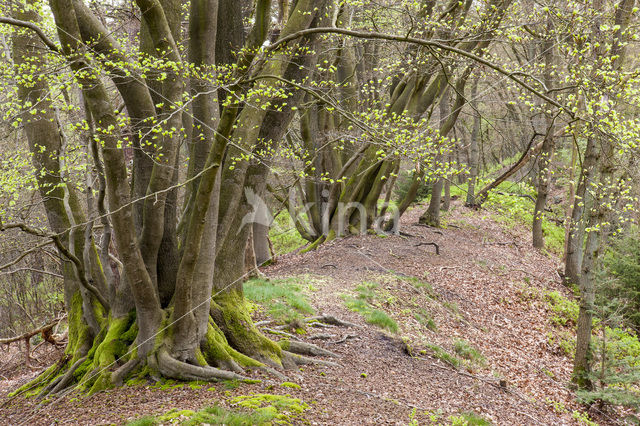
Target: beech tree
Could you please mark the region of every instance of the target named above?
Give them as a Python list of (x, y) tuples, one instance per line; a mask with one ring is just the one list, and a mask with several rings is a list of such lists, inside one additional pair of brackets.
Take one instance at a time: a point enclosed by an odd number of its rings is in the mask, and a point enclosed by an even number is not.
[[(533, 217), (533, 245), (543, 247), (542, 217), (547, 201), (551, 159), (560, 135), (569, 136), (581, 161), (571, 209), (566, 261), (567, 275), (580, 284), (582, 293), (575, 372), (581, 387), (588, 370), (594, 271), (602, 244), (615, 227), (611, 206), (615, 198), (625, 199), (628, 176), (615, 172), (612, 165), (629, 151), (637, 125), (615, 114), (615, 102), (635, 103), (634, 77), (622, 73), (629, 20), (635, 12), (633, 0), (600, 1), (601, 13), (580, 2), (564, 2), (556, 8), (534, 2), (503, 0), (402, 1), (383, 3), (384, 19), (374, 20), (360, 2), (256, 0), (250, 4), (231, 0), (192, 0), (186, 4), (164, 0), (136, 0), (133, 11), (141, 20), (124, 20), (82, 0), (21, 0), (0, 6), (0, 23), (7, 24), (7, 61), (2, 62), (3, 82), (19, 100), (2, 105), (7, 123), (27, 140), (33, 175), (16, 186), (37, 189), (46, 222), (15, 213), (10, 206), (0, 210), (0, 229), (8, 233), (20, 230), (55, 246), (60, 254), (69, 332), (66, 356), (33, 382), (43, 396), (76, 385), (94, 392), (138, 374), (189, 380), (243, 379), (252, 367), (280, 377), (278, 370), (310, 362), (331, 363), (308, 355), (335, 355), (314, 345), (268, 339), (255, 328), (244, 302), (242, 282), (269, 258), (268, 227), (263, 221), (246, 224), (255, 200), (269, 192), (294, 212), (294, 224), (311, 249), (344, 233), (358, 233), (375, 226), (394, 230), (398, 216), (386, 220), (391, 193), (401, 170), (412, 175), (409, 189), (396, 208), (399, 215), (406, 211), (424, 181), (432, 187), (430, 204), (419, 221), (438, 227), (444, 179), (458, 171), (455, 130), (464, 108), (473, 110), (467, 157), (471, 181), (467, 203), (478, 208), (490, 192), (539, 154), (537, 196)], [(493, 95), (511, 118), (517, 108), (539, 113), (545, 133), (533, 132), (510, 146), (502, 157), (519, 153), (519, 161), (478, 192), (483, 120), (478, 96), (488, 75), (494, 72), (507, 84)], [(498, 39), (520, 42), (527, 38), (500, 61)], [(271, 176), (274, 163), (287, 164), (287, 183)], [(514, 25), (520, 16), (539, 18), (537, 25)], [(535, 52), (527, 62), (521, 59), (524, 50)], [(561, 18), (568, 11), (576, 11), (568, 21)], [(604, 61), (606, 47), (615, 55)]]
[[(262, 194), (268, 166), (255, 154), (280, 140), (302, 94), (287, 82), (303, 77), (313, 62), (316, 35), (302, 36), (267, 55), (259, 49), (273, 32), (270, 1), (258, 1), (251, 13), (252, 27), (243, 42), (243, 10), (232, 1), (192, 1), (189, 10), (188, 39), (182, 40), (181, 11), (178, 2), (137, 1), (141, 18), (139, 60), (135, 60), (103, 22), (82, 0), (52, 0), (49, 4), (57, 30), (57, 42), (40, 28), (45, 5), (32, 1), (11, 5), (3, 22), (25, 28), (13, 31), (13, 55), (18, 71), (16, 82), (24, 110), (19, 118), (29, 143), (49, 226), (47, 230), (22, 222), (4, 220), (2, 230), (17, 229), (52, 240), (64, 258), (65, 301), (70, 325), (66, 359), (36, 379), (45, 395), (76, 383), (94, 392), (137, 372), (189, 380), (240, 379), (245, 367), (269, 370), (310, 362), (309, 358), (292, 352), (332, 354), (315, 347), (270, 341), (253, 326), (242, 297), (242, 279), (245, 274), (245, 252), (251, 227), (239, 227), (243, 216), (250, 211), (242, 188), (249, 187)], [(69, 71), (68, 103), (78, 102), (85, 117), (74, 129), (81, 131), (92, 162), (89, 183), (82, 192), (61, 165), (68, 154), (65, 126), (58, 117), (60, 101), (53, 96), (53, 80), (43, 72), (48, 57)], [(331, 3), (300, 0), (276, 23), (280, 38), (317, 25), (331, 15)], [(189, 149), (184, 207), (177, 204), (181, 143)], [(226, 74), (215, 72), (215, 63), (226, 66)], [(219, 22), (225, 31), (215, 31)], [(53, 53), (42, 54), (45, 47)]]

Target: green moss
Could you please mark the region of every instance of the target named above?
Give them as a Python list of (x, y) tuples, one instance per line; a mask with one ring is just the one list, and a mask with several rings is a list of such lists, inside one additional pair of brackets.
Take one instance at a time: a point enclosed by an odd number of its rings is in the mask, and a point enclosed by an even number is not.
[(282, 387), (293, 388), (297, 389), (301, 389), (301, 386), (295, 383), (289, 382), (284, 382), (279, 385)]
[(252, 320), (245, 306), (242, 292), (237, 290), (232, 290), (221, 293), (217, 296), (213, 305), (213, 309), (220, 318), (216, 318), (230, 345), (242, 353), (252, 357), (256, 357), (260, 359), (270, 359), (275, 365), (281, 365), (281, 360), (282, 352), (280, 347), (274, 342), (264, 337), (254, 325)]
[(39, 394), (46, 384), (60, 375), (64, 373), (64, 371), (57, 371), (61, 367), (56, 363), (47, 368), (43, 373), (39, 375), (33, 380), (20, 387), (14, 391), (8, 394), (9, 397), (13, 397), (17, 395), (23, 394), (27, 397), (35, 396)]
[(148, 382), (146, 378), (137, 376), (130, 379), (125, 382), (126, 386), (133, 387), (144, 385)]
[(222, 383), (225, 388), (230, 390), (239, 388), (241, 383), (239, 380), (226, 380), (222, 381)]
[(287, 412), (295, 414), (300, 414), (309, 408), (309, 405), (305, 403), (300, 399), (294, 398), (289, 395), (259, 394), (251, 394), (253, 395), (240, 396), (233, 398), (230, 402), (241, 407), (255, 410), (267, 406), (273, 406), (279, 412)]
[(464, 412), (457, 416), (450, 416), (449, 419), (452, 426), (491, 426), (491, 422), (475, 413), (471, 412)]
[(151, 388), (164, 391), (167, 390), (180, 389), (182, 388), (187, 384), (178, 382), (176, 380), (170, 379), (161, 379), (153, 385), (152, 384)]
[(173, 409), (158, 418), (161, 423), (171, 423), (175, 420), (180, 420), (184, 419), (185, 420), (192, 417), (196, 412), (192, 410), (183, 410)]
[(200, 381), (191, 381), (193, 382), (189, 382), (188, 385), (192, 390), (197, 390), (203, 388), (207, 383), (208, 382)]
[(220, 424), (238, 426), (253, 425), (289, 424), (295, 420), (300, 419), (305, 410), (309, 408), (307, 404), (298, 399), (293, 398), (287, 395), (255, 394), (230, 399), (230, 404), (238, 409), (229, 409), (216, 405), (196, 412), (189, 410), (182, 410), (174, 409), (163, 415), (155, 417), (147, 416), (129, 423), (128, 426), (144, 426), (179, 423), (185, 425)]

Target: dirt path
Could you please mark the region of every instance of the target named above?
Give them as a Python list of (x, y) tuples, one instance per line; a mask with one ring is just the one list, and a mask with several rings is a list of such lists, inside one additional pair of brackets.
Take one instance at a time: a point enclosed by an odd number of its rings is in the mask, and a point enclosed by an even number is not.
[[(271, 380), (230, 390), (217, 385), (215, 391), (185, 387), (171, 390), (159, 390), (146, 386), (113, 390), (82, 399), (65, 398), (35, 409), (33, 401), (16, 400), (0, 408), (0, 417), (11, 424), (94, 423), (117, 423), (146, 414), (159, 414), (173, 408), (192, 409), (227, 400), (232, 396), (264, 391), (286, 393), (313, 404), (304, 417), (312, 424), (408, 424), (414, 419), (420, 424), (429, 424), (430, 415), (447, 424), (447, 417), (471, 411), (496, 424), (578, 424), (571, 412), (579, 408), (568, 388), (572, 361), (551, 343), (547, 333), (554, 333), (544, 293), (553, 290), (565, 292), (556, 271), (556, 260), (531, 249), (529, 239), (495, 222), (487, 212), (476, 213), (459, 206), (447, 217), (449, 228), (438, 230), (415, 225), (419, 209), (407, 213), (403, 219), (403, 236), (366, 236), (349, 238), (329, 243), (310, 253), (285, 255), (263, 272), (270, 277), (306, 275), (316, 278), (310, 300), (318, 313), (331, 314), (358, 324), (360, 328), (331, 328), (318, 331), (333, 336), (318, 344), (339, 354), (340, 367), (309, 366), (296, 373), (287, 373), (291, 381), (300, 385), (301, 389), (276, 387)], [(362, 315), (346, 308), (343, 298), (364, 281), (376, 281), (385, 300), (380, 307), (400, 325), (398, 333), (392, 334), (366, 323)], [(434, 356), (428, 345), (437, 345), (450, 352), (455, 337), (468, 341), (487, 359), (484, 366), (466, 367), (456, 370)], [(437, 331), (431, 331), (418, 321), (412, 308), (423, 306), (437, 325)], [(432, 286), (430, 298), (407, 277), (416, 277)], [(600, 413), (590, 413), (601, 424), (611, 423), (611, 419)], [(0, 382), (3, 398), (14, 383)], [(440, 254), (436, 256), (434, 246), (423, 243), (437, 243)], [(348, 335), (358, 335), (340, 343)]]

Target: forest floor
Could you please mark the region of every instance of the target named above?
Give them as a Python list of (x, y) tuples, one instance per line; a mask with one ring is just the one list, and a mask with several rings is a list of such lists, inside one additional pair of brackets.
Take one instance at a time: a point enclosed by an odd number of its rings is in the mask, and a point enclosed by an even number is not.
[[(482, 419), (498, 425), (551, 424), (591, 424), (589, 418), (601, 424), (617, 424), (615, 413), (606, 413), (593, 409), (586, 414), (569, 388), (572, 361), (565, 349), (575, 337), (570, 319), (558, 321), (564, 309), (549, 293), (572, 298), (558, 275), (559, 260), (555, 255), (531, 249), (530, 235), (522, 228), (502, 223), (489, 210), (474, 211), (455, 203), (451, 212), (445, 213), (446, 228), (438, 229), (415, 225), (424, 206), (417, 206), (402, 217), (402, 235), (383, 237), (373, 235), (345, 238), (325, 244), (311, 253), (283, 255), (262, 271), (272, 282), (284, 277), (296, 284), (317, 314), (328, 314), (355, 323), (360, 327), (307, 327), (307, 334), (295, 334), (300, 340), (312, 342), (339, 354), (338, 367), (309, 366), (287, 373), (288, 383), (269, 378), (255, 384), (169, 385), (160, 386), (146, 383), (106, 391), (89, 397), (71, 395), (38, 404), (32, 399), (9, 399), (6, 394), (38, 373), (23, 369), (6, 370), (7, 362), (16, 363), (16, 352), (0, 353), (0, 421), (4, 424), (120, 424), (149, 415), (163, 415), (173, 409), (174, 416), (165, 416), (166, 423), (190, 417), (191, 411), (214, 405), (233, 409), (243, 394), (287, 394), (307, 404), (288, 418), (293, 424), (468, 424), (485, 424)], [(268, 319), (268, 311), (257, 309), (256, 320)]]

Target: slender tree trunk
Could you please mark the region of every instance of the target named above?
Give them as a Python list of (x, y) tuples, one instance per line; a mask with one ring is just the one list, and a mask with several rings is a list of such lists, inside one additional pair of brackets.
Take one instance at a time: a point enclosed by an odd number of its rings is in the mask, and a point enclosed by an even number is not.
[(470, 170), (466, 200), (466, 206), (475, 206), (475, 187), (479, 171), (479, 148), (478, 139), (480, 136), (481, 117), (478, 109), (477, 94), (479, 78), (476, 78), (471, 89), (470, 102), (473, 112), (473, 125), (470, 138), (469, 153), (469, 170)]

